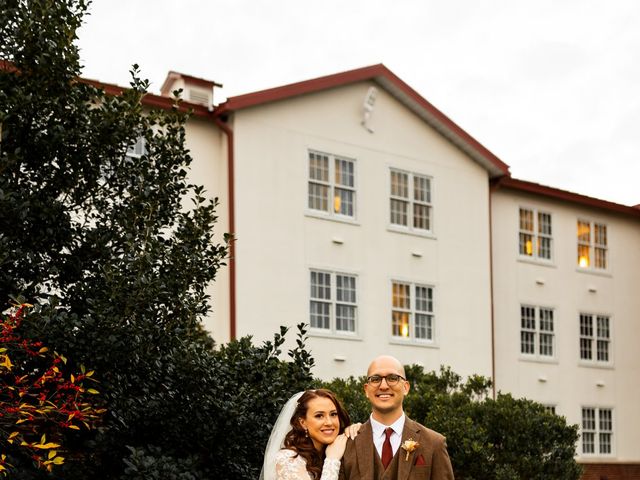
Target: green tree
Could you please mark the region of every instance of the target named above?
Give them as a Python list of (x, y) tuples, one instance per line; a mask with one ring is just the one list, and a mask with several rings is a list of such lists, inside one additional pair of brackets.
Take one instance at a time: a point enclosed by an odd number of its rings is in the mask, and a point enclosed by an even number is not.
[[(567, 480), (576, 480), (580, 477), (581, 469), (574, 459), (577, 437), (577, 426), (567, 424), (564, 418), (547, 412), (541, 404), (525, 399), (516, 399), (508, 394), (498, 394), (495, 400), (489, 397), (491, 381), (481, 376), (472, 376), (465, 381), (449, 368), (441, 368), (439, 372), (425, 372), (421, 366), (406, 366), (407, 379), (411, 382), (411, 389), (404, 403), (405, 410), (410, 417), (445, 435), (456, 478), (462, 480), (481, 480), (489, 478), (500, 480), (545, 480), (551, 478)], [(335, 391), (343, 401), (354, 421), (367, 420), (370, 410), (362, 388), (366, 377), (352, 378), (346, 380), (338, 379), (320, 384)]]
[[(12, 477), (21, 480), (47, 478), (82, 479), (256, 479), (271, 426), (284, 400), (310, 383), (313, 360), (305, 349), (303, 328), (287, 362), (280, 359), (286, 328), (260, 347), (246, 337), (218, 348), (200, 326), (200, 318), (210, 310), (205, 289), (225, 262), (228, 237), (221, 244), (214, 241), (215, 201), (207, 199), (203, 188), (188, 181), (191, 158), (185, 146), (185, 123), (189, 116), (177, 101), (169, 111), (145, 111), (142, 100), (148, 85), (133, 66), (131, 88), (113, 97), (79, 79), (81, 67), (74, 39), (88, 6), (84, 0), (2, 0), (0, 12), (0, 257), (0, 303), (19, 295), (37, 303), (24, 336), (42, 341), (70, 359), (69, 371), (77, 371), (83, 363), (96, 372), (107, 411), (100, 429), (65, 436), (61, 441), (79, 456), (66, 455), (64, 464), (53, 469), (53, 476), (25, 463)], [(142, 137), (146, 149), (138, 158), (125, 154)]]

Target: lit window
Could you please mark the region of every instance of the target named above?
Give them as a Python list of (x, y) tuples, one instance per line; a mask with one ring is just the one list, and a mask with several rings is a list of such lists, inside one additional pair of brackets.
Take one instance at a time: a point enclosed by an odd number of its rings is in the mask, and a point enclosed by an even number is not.
[(323, 212), (330, 216), (354, 218), (356, 194), (355, 187), (355, 161), (353, 160), (317, 152), (309, 152), (308, 209)]
[(521, 305), (521, 354), (546, 358), (554, 357), (554, 343), (555, 339), (554, 326), (554, 310), (549, 308)]
[(519, 255), (546, 260), (551, 260), (552, 256), (552, 220), (550, 214), (530, 209), (520, 208), (519, 213)]
[(356, 332), (357, 309), (356, 276), (339, 273), (311, 270), (310, 275), (310, 323), (311, 331), (331, 333), (345, 333), (352, 334)]
[(392, 336), (409, 340), (433, 342), (434, 337), (433, 287), (401, 282), (392, 282)]
[(578, 220), (577, 225), (577, 263), (580, 268), (589, 269), (589, 268), (603, 270), (608, 268), (607, 254), (608, 250), (607, 226), (603, 224), (588, 221)]
[(426, 176), (392, 169), (390, 173), (390, 221), (391, 225), (405, 228), (411, 231), (430, 232), (432, 228), (431, 178)]
[(582, 407), (582, 414), (581, 435), (582, 441), (582, 453), (588, 455), (607, 455), (612, 454), (613, 436), (613, 422), (612, 409), (606, 408)]
[(580, 359), (584, 361), (598, 363), (610, 363), (610, 350), (611, 346), (610, 323), (609, 316), (581, 313), (579, 318), (580, 322)]

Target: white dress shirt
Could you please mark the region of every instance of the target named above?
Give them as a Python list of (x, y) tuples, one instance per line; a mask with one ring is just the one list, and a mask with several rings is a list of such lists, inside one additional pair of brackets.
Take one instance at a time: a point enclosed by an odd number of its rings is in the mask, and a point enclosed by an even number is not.
[(405, 420), (404, 412), (401, 417), (396, 420), (392, 425), (385, 425), (377, 421), (371, 416), (370, 421), (372, 427), (373, 437), (373, 441), (378, 454), (382, 459), (382, 448), (385, 438), (385, 432), (386, 428), (392, 428), (393, 432), (390, 438), (391, 448), (392, 446), (392, 452), (394, 456), (400, 446)]

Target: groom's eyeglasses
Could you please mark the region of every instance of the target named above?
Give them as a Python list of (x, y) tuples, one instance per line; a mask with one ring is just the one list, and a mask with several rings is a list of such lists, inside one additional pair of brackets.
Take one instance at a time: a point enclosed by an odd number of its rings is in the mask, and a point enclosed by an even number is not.
[(402, 379), (403, 381), (407, 380), (405, 378), (399, 375), (395, 374), (388, 374), (390, 375), (382, 376), (378, 375), (374, 375), (367, 377), (367, 382), (373, 385), (377, 385), (381, 384), (382, 380), (385, 379), (388, 386), (394, 386)]

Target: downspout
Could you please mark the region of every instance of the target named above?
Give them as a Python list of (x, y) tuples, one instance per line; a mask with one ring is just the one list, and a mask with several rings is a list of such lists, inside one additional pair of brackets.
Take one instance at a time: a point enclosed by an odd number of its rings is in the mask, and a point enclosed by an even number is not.
[[(225, 134), (227, 138), (227, 164), (228, 172), (227, 176), (228, 184), (228, 204), (229, 232), (232, 236), (235, 232), (235, 208), (234, 179), (234, 141), (233, 130), (223, 121), (218, 116), (214, 116), (214, 122)], [(236, 340), (236, 276), (235, 253), (235, 239), (231, 238), (229, 246), (229, 328), (230, 340)]]
[(489, 235), (490, 279), (490, 305), (491, 327), (491, 368), (492, 390), (492, 396), (495, 401), (496, 397), (496, 366), (495, 343), (495, 324), (494, 301), (494, 287), (493, 264), (493, 236), (492, 213), (492, 199), (493, 193), (498, 189), (499, 181), (490, 180), (489, 191)]

